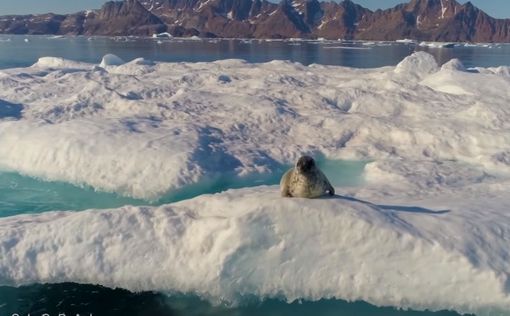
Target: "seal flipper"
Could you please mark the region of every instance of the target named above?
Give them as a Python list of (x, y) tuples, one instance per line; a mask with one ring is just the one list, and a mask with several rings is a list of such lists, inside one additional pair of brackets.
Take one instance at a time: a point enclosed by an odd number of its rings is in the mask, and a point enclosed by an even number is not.
[(328, 189), (326, 191), (330, 196), (334, 196), (335, 194), (335, 190), (333, 186), (329, 183), (328, 184)]

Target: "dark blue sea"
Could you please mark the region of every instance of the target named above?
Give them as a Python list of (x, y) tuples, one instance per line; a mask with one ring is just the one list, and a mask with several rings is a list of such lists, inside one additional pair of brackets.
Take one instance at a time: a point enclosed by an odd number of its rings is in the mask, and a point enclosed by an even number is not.
[(457, 57), (468, 67), (486, 67), (510, 65), (510, 44), (484, 44), (476, 45), (464, 43), (457, 43), (448, 48), (433, 48), (421, 46), (417, 43), (377, 42), (307, 41), (255, 40), (183, 39), (165, 39), (122, 37), (111, 38), (103, 37), (20, 36), (0, 35), (0, 69), (29, 66), (35, 63), (39, 57), (49, 56), (93, 63), (98, 63), (105, 54), (112, 53), (127, 61), (140, 57), (155, 61), (178, 62), (200, 62), (234, 58), (256, 63), (278, 60), (289, 60), (307, 65), (315, 63), (330, 65), (337, 65), (360, 68), (370, 68), (395, 65), (407, 56), (418, 50), (424, 50), (434, 55), (440, 64)]

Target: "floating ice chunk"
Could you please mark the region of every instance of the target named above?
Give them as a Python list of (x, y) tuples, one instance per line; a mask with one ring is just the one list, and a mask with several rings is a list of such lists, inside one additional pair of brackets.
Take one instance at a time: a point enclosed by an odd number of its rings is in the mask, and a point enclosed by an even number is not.
[(458, 59), (457, 60), (456, 58), (449, 61), (442, 65), (441, 70), (449, 70), (462, 71), (466, 71), (466, 69), (462, 62)]
[[(135, 291), (151, 290), (192, 293), (218, 300), (224, 300), (236, 303), (240, 296), (284, 297), (291, 301), (302, 298), (312, 300), (334, 297), (347, 300), (364, 300), (377, 305), (433, 310), (454, 309), (460, 312), (488, 315), (488, 309), (510, 310), (508, 282), (510, 267), (507, 256), (510, 225), (506, 211), (495, 211), (492, 203), (480, 205), (477, 195), (458, 206), (448, 198), (447, 209), (420, 204), (378, 204), (371, 200), (339, 197), (328, 199), (309, 200), (280, 198), (277, 187), (259, 187), (250, 189), (233, 190), (156, 208), (148, 207), (126, 207), (115, 210), (92, 210), (81, 212), (57, 212), (0, 219), (0, 285), (18, 285), (39, 282), (77, 282), (124, 288)], [(498, 203), (506, 200), (501, 196)]]
[(56, 68), (60, 69), (65, 68), (90, 68), (90, 65), (88, 64), (70, 60), (58, 57), (42, 57), (38, 59), (38, 61), (31, 67), (48, 68)]
[(415, 44), (416, 42), (416, 40), (408, 39), (397, 39), (399, 40), (394, 41), (398, 43), (409, 44)]
[(166, 32), (162, 32), (164, 33), (153, 34), (152, 37), (155, 38), (171, 38), (173, 37), (170, 33)]
[(100, 67), (113, 66), (117, 66), (121, 65), (125, 63), (125, 61), (113, 54), (106, 54), (102, 59), (101, 64), (100, 62)]
[(495, 74), (507, 77), (510, 77), (510, 67), (506, 66), (502, 66), (498, 67), (492, 67), (487, 69), (489, 70)]
[(397, 65), (394, 71), (398, 74), (408, 74), (420, 78), (438, 71), (439, 67), (435, 59), (431, 54), (424, 52), (417, 52), (407, 57), (401, 62)]
[[(466, 95), (481, 96), (497, 98), (510, 98), (509, 86), (510, 84), (507, 79), (502, 74), (497, 75), (495, 68), (475, 68), (466, 72), (460, 71), (440, 71), (430, 75), (423, 79), (420, 83), (438, 91), (459, 95)], [(443, 67), (446, 69), (452, 69), (460, 66), (456, 61), (449, 62), (450, 66)], [(495, 120), (486, 119), (485, 123), (491, 125), (495, 123)], [(477, 98), (472, 101), (475, 102), (481, 100)], [(492, 103), (485, 100), (484, 102)]]
[[(4, 149), (0, 158), (0, 165), (47, 180), (61, 180), (76, 184), (86, 183), (108, 192), (117, 192), (123, 195), (149, 199), (158, 198), (166, 192), (184, 182), (197, 182), (201, 172), (199, 162), (191, 160), (193, 155), (198, 156), (201, 152), (197, 145), (197, 135), (195, 130), (188, 126), (179, 126), (163, 127), (153, 121), (133, 118), (120, 121), (110, 120), (72, 120), (58, 124), (40, 124), (26, 120), (0, 123), (0, 147)], [(227, 161), (224, 157), (211, 154), (202, 159), (216, 159), (220, 161)], [(208, 163), (220, 172), (220, 168), (209, 161)], [(121, 115), (123, 109), (119, 108), (115, 114)], [(127, 94), (125, 100), (134, 99), (131, 95)], [(15, 159), (22, 155), (25, 159)], [(74, 164), (72, 169), (68, 163)]]
[(436, 42), (422, 42), (418, 45), (422, 47), (437, 48), (454, 48), (456, 44), (454, 43)]

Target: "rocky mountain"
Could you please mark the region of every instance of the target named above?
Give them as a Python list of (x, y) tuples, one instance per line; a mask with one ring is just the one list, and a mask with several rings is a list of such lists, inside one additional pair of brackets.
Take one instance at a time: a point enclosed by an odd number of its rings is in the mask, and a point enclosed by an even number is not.
[(360, 19), (355, 38), (378, 40), (391, 40), (397, 38), (410, 38), (419, 40), (440, 41), (462, 41), (485, 42), (510, 42), (510, 19), (494, 19), (481, 10), (473, 6), (471, 2), (462, 5), (454, 0), (413, 0), (409, 3), (400, 5), (388, 10), (379, 10)]
[(260, 38), (309, 38), (383, 40), (393, 40), (407, 38), (419, 40), (438, 41), (510, 42), (510, 19), (494, 19), (470, 3), (461, 4), (454, 0), (414, 0), (386, 10), (371, 11), (349, 0), (338, 2), (320, 2), (316, 0), (282, 0), (279, 4), (262, 0), (127, 0), (121, 2), (107, 2), (101, 9), (66, 15), (50, 14), (0, 17), (0, 33), (27, 34), (120, 35), (151, 35), (155, 33), (168, 32), (175, 36), (184, 36)]
[(155, 33), (166, 31), (167, 25), (159, 18), (146, 9), (141, 3), (136, 0), (126, 0), (122, 2), (108, 2), (99, 10), (79, 12), (74, 14), (64, 15), (49, 14), (37, 15), (15, 16), (6, 16), (0, 17), (0, 33), (19, 34), (61, 34), (84, 35), (145, 35), (149, 36)]

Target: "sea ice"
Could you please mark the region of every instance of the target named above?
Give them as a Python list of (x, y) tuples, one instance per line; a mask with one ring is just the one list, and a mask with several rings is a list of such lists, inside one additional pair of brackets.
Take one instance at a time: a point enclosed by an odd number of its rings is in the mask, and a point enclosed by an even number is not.
[(376, 305), (431, 310), (450, 309), (480, 315), (495, 315), (510, 309), (508, 248), (510, 232), (510, 216), (499, 207), (510, 207), (509, 198), (497, 197), (487, 203), (472, 195), (458, 195), (459, 200), (452, 202), (448, 196), (420, 202), (420, 207), (408, 203), (386, 204), (370, 200), (342, 197), (314, 200), (280, 198), (278, 187), (260, 187), (249, 189), (233, 190), (156, 208), (127, 206), (117, 210), (92, 210), (81, 212), (51, 212), (33, 216), (25, 215), (0, 219), (0, 284), (17, 285), (35, 283), (78, 282), (125, 288), (134, 291), (151, 290), (197, 294), (215, 301), (242, 302), (243, 297), (250, 296), (316, 300), (335, 297), (353, 301), (364, 300)]
[(63, 69), (82, 69), (91, 68), (89, 64), (73, 61), (58, 57), (42, 57), (31, 67), (41, 68), (45, 68), (56, 69), (54, 68)]
[(151, 36), (154, 38), (171, 38), (173, 37), (170, 33), (166, 32), (162, 32), (164, 33), (160, 33), (154, 34)]
[(407, 57), (401, 62), (397, 65), (395, 69), (395, 73), (407, 75), (412, 75), (419, 78), (435, 73), (438, 69), (438, 65), (436, 61), (433, 56), (425, 52), (419, 52)]
[[(270, 172), (284, 165), (293, 164), (300, 155), (307, 153), (333, 159), (370, 160), (365, 176), (369, 179), (404, 179), (405, 192), (432, 192), (422, 188), (423, 183), (437, 184), (440, 191), (449, 189), (448, 180), (438, 181), (444, 170), (452, 166), (459, 183), (470, 184), (473, 169), (491, 175), (482, 181), (504, 181), (510, 173), (510, 164), (499, 158), (508, 155), (510, 114), (507, 110), (510, 96), (510, 83), (505, 75), (496, 75), (495, 70), (479, 68), (479, 73), (460, 71), (453, 61), (440, 69), (433, 57), (420, 51), (403, 60), (398, 66), (375, 69), (357, 69), (276, 61), (255, 65), (241, 60), (227, 60), (208, 63), (154, 63), (140, 59), (107, 69), (56, 58), (41, 58), (33, 67), (3, 70), (0, 74), (0, 99), (24, 109), (18, 120), (0, 123), (0, 167), (44, 179), (91, 185), (97, 189), (139, 198), (156, 199), (168, 191), (214, 177), (219, 173), (235, 173), (239, 176)], [(410, 177), (407, 170), (418, 164), (431, 168), (421, 177)]]
[(458, 59), (452, 59), (441, 66), (441, 70), (447, 70), (462, 71), (466, 71), (466, 69), (462, 62)]
[(101, 64), (100, 62), (100, 67), (113, 66), (117, 66), (121, 65), (125, 63), (122, 59), (115, 55), (111, 54), (106, 54), (102, 59)]
[(16, 118), (0, 118), (0, 168), (45, 179), (90, 185), (97, 189), (145, 199), (156, 199), (165, 193), (227, 173), (241, 177), (262, 173), (271, 173), (306, 153), (319, 157), (368, 161), (363, 186), (337, 189), (339, 194), (350, 197), (320, 200), (281, 199), (275, 186), (230, 191), (156, 208), (125, 207), (117, 210), (48, 213), (35, 216), (17, 216), (0, 220), (0, 284), (24, 284), (34, 282), (88, 282), (131, 289), (194, 292), (214, 299), (235, 301), (246, 295), (316, 299), (332, 297), (405, 307), (439, 309), (449, 308), (488, 315), (490, 311), (510, 310), (509, 220), (510, 149), (510, 81), (504, 69), (480, 68), (465, 72), (456, 60), (440, 67), (431, 55), (419, 51), (392, 68), (363, 69), (318, 65), (309, 66), (283, 61), (253, 64), (240, 60), (194, 63), (150, 63), (139, 60), (106, 69), (59, 59), (44, 58), (32, 67), (0, 71), (0, 106), (16, 105)]

